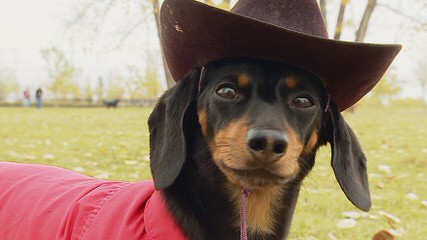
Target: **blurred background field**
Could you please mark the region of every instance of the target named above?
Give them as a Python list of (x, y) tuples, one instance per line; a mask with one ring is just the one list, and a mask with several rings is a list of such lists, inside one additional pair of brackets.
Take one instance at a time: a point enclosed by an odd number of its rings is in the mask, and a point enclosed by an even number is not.
[(150, 109), (140, 108), (122, 108), (111, 110), (100, 108), (44, 108), (43, 110), (18, 108), (0, 108), (0, 159), (4, 160), (31, 163), (39, 163), (57, 165), (94, 176), (102, 178), (130, 180), (136, 180), (150, 177), (148, 162), (148, 131), (146, 122)]
[[(313, 171), (305, 181), (300, 196), (291, 233), (290, 239), (371, 239), (374, 234), (380, 230), (392, 231), (400, 239), (424, 239), (427, 234), (427, 145), (426, 137), (427, 131), (427, 108), (414, 106), (410, 107), (386, 107), (364, 106), (356, 109), (355, 113), (343, 113), (346, 119), (358, 135), (368, 158), (368, 167), (373, 205), (371, 211), (367, 214), (360, 212), (348, 202), (335, 180), (330, 165), (330, 151), (328, 146), (322, 148)], [(146, 122), (152, 108), (120, 108), (116, 109), (94, 108), (47, 108), (43, 109), (4, 107), (0, 109), (0, 160), (7, 161), (48, 164), (59, 166), (100, 178), (133, 181), (150, 178), (149, 161), (148, 130)]]

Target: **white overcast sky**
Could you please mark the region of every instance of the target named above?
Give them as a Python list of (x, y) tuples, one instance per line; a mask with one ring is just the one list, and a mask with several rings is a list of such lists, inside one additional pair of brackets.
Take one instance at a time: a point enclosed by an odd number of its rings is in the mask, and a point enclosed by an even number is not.
[[(80, 82), (90, 81), (92, 85), (96, 84), (99, 77), (107, 78), (108, 74), (125, 72), (127, 65), (134, 65), (143, 68), (147, 58), (143, 53), (147, 49), (157, 55), (161, 54), (159, 49), (152, 25), (146, 24), (141, 31), (130, 38), (119, 50), (104, 52), (100, 46), (108, 45), (101, 39), (96, 39), (93, 45), (84, 44), (94, 39), (87, 39), (83, 36), (71, 43), (64, 35), (65, 20), (70, 19), (73, 10), (72, 6), (76, 4), (78, 0), (0, 0), (0, 71), (10, 71), (14, 73), (21, 86), (34, 88), (40, 86), (46, 85), (48, 80), (45, 68), (45, 63), (41, 57), (40, 49), (56, 46), (64, 50), (72, 60), (73, 63), (82, 70)], [(421, 95), (415, 72), (418, 59), (427, 59), (427, 33), (411, 30), (416, 23), (392, 12), (384, 7), (378, 6), (374, 13), (366, 40), (370, 42), (401, 43), (405, 46), (393, 65), (404, 87), (404, 95), (417, 97)], [(410, 17), (417, 17), (420, 5), (412, 4), (423, 2), (420, 0), (378, 0), (389, 5), (396, 6)], [(366, 1), (353, 0), (347, 12), (347, 18), (352, 18), (356, 26), (363, 11)], [(329, 21), (334, 23), (339, 0), (330, 0), (331, 4), (328, 9), (330, 13)], [(348, 28), (344, 34), (348, 40), (353, 39), (354, 28)], [(105, 32), (108, 32), (108, 24), (114, 24), (116, 19), (123, 18), (119, 15), (113, 17), (113, 21), (108, 22)], [(427, 16), (425, 11), (422, 16)]]

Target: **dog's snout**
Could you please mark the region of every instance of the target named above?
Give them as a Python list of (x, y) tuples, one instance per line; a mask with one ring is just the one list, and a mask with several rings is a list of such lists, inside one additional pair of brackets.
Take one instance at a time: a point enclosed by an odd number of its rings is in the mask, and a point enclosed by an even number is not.
[(285, 153), (287, 148), (288, 142), (288, 138), (286, 134), (282, 131), (278, 130), (264, 129), (250, 129), (247, 134), (247, 146), (249, 150), (253, 156), (257, 161), (268, 163), (274, 162), (280, 159)]

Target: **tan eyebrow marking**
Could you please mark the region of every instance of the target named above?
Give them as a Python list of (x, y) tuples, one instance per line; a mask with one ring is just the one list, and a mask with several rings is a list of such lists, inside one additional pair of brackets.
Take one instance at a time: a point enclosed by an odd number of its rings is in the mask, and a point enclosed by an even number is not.
[(293, 89), (297, 86), (298, 82), (297, 78), (294, 76), (290, 76), (286, 78), (285, 83), (286, 84), (288, 88)]
[(239, 87), (245, 88), (246, 87), (249, 85), (250, 79), (249, 75), (245, 73), (243, 73), (238, 75), (238, 83)]

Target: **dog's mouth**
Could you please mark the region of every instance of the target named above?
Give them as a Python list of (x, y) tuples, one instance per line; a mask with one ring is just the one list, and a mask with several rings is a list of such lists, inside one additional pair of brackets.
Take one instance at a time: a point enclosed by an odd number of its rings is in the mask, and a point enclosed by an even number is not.
[(237, 169), (229, 167), (224, 164), (223, 169), (225, 170), (225, 174), (228, 176), (231, 181), (243, 187), (252, 188), (268, 186), (275, 185), (283, 184), (291, 180), (290, 179), (281, 175), (277, 174), (274, 170), (266, 168), (242, 169)]

